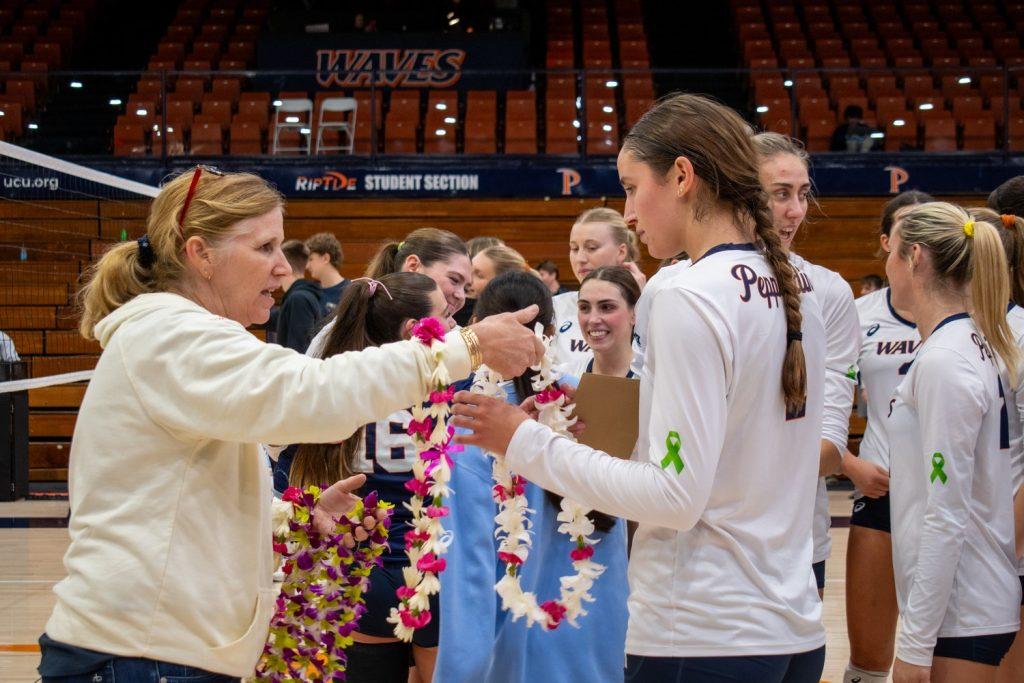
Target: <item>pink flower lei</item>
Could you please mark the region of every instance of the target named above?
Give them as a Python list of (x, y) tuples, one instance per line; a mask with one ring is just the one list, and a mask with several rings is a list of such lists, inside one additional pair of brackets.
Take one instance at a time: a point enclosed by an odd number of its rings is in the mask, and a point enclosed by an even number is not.
[(454, 431), (448, 424), (450, 405), (454, 392), (445, 363), (446, 350), (443, 325), (437, 319), (427, 318), (418, 322), (412, 332), (413, 336), (430, 349), (434, 363), (429, 385), (428, 406), (418, 405), (411, 409), (413, 417), (407, 429), (420, 453), (413, 467), (413, 477), (404, 485), (412, 494), (406, 506), (413, 514), (412, 528), (405, 533), (405, 546), (410, 565), (403, 569), (404, 584), (396, 592), (401, 604), (392, 610), (387, 620), (394, 625), (395, 636), (406, 642), (411, 642), (415, 630), (429, 624), (432, 618), (428, 599), (440, 589), (438, 576), (445, 570), (446, 562), (442, 556), (447, 550), (442, 521), (450, 512), (444, 501), (451, 492), (448, 486), (453, 465), (451, 455), (462, 449), (452, 442)]
[[(586, 615), (583, 604), (594, 600), (590, 593), (593, 584), (606, 568), (592, 560), (597, 539), (593, 539), (594, 526), (586, 514), (591, 510), (564, 497), (557, 519), (561, 524), (557, 530), (571, 539), (570, 554), (575, 574), (560, 580), (560, 598), (540, 602), (534, 593), (523, 591), (520, 581), (521, 566), (526, 562), (532, 542), (526, 513), (530, 512), (525, 494), (525, 480), (508, 469), (503, 456), (489, 452), (494, 459), (492, 474), (495, 483), (491, 494), (500, 509), (495, 518), (498, 528), (496, 535), (499, 540), (498, 558), (505, 566), (505, 574), (494, 587), (502, 599), (502, 608), (511, 612), (513, 621), (525, 616), (528, 625), (541, 624), (547, 630), (555, 630), (564, 620), (577, 627), (577, 618)], [(568, 429), (576, 420), (570, 417), (573, 408), (557, 385), (558, 374), (553, 367), (552, 339), (543, 335), (539, 325), (536, 332), (544, 344), (546, 352), (541, 364), (532, 368), (539, 373), (533, 381), (539, 421), (558, 433), (571, 437)], [(501, 376), (482, 366), (477, 370), (473, 391), (505, 399), (504, 393), (500, 387)]]
[(293, 487), (286, 490), (281, 501), (275, 501), (274, 551), (284, 559), (283, 569), (285, 578), (278, 596), (268, 638), (254, 674), (258, 682), (344, 680), (347, 661), (345, 650), (353, 642), (351, 635), (365, 609), (363, 595), (369, 584), (368, 577), (386, 547), (393, 506), (379, 500), (376, 491), (366, 495), (351, 512), (338, 518), (333, 534), (322, 536), (313, 525), (313, 511), (321, 493), (320, 487), (311, 486), (303, 491)]

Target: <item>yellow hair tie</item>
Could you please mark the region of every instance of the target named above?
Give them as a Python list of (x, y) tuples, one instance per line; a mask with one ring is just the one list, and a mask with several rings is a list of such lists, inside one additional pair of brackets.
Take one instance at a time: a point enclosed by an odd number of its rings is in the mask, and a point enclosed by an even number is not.
[(399, 243), (397, 249), (398, 250), (400, 251), (403, 247), (405, 243), (404, 241), (403, 241)]
[(966, 222), (963, 227), (964, 232), (969, 238), (973, 238), (975, 230), (974, 231), (975, 226), (975, 222), (972, 220)]

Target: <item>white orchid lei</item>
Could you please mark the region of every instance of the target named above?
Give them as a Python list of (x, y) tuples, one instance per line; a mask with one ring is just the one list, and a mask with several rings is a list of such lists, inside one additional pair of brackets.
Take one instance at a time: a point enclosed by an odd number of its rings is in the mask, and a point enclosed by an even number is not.
[[(587, 613), (583, 607), (584, 603), (595, 601), (590, 593), (593, 583), (605, 570), (604, 566), (593, 561), (594, 546), (599, 540), (592, 538), (594, 526), (588, 516), (590, 509), (566, 498), (562, 498), (558, 532), (569, 536), (572, 546), (570, 553), (575, 574), (561, 578), (560, 598), (539, 602), (536, 594), (522, 590), (519, 568), (526, 562), (532, 544), (529, 521), (526, 516), (530, 511), (525, 494), (525, 480), (509, 470), (502, 455), (488, 452), (494, 459), (492, 474), (495, 483), (492, 496), (500, 508), (495, 520), (498, 525), (495, 534), (499, 541), (498, 557), (505, 565), (505, 574), (494, 587), (502, 600), (502, 608), (511, 612), (513, 621), (525, 616), (528, 626), (541, 623), (548, 631), (557, 628), (563, 620), (578, 627), (577, 619)], [(539, 373), (532, 382), (539, 414), (538, 421), (560, 434), (571, 437), (568, 428), (575, 423), (575, 418), (570, 418), (573, 408), (557, 384), (559, 375), (553, 366), (553, 338), (545, 336), (539, 324), (536, 331), (546, 349), (540, 364), (531, 368)], [(476, 393), (505, 399), (505, 394), (499, 385), (503, 377), (482, 365), (476, 373), (473, 389)]]
[(405, 546), (410, 565), (403, 569), (404, 585), (396, 590), (401, 605), (392, 609), (387, 621), (393, 624), (395, 636), (406, 642), (411, 642), (415, 630), (430, 623), (431, 617), (429, 598), (440, 591), (439, 574), (444, 571), (447, 562), (441, 557), (447, 550), (450, 540), (445, 538), (442, 519), (450, 513), (443, 499), (452, 493), (448, 486), (453, 464), (450, 454), (462, 449), (452, 442), (454, 430), (447, 425), (453, 392), (451, 380), (445, 361), (446, 351), (444, 328), (437, 319), (427, 318), (420, 321), (413, 330), (414, 337), (427, 346), (433, 355), (434, 365), (429, 384), (431, 389), (428, 406), (416, 405), (411, 410), (413, 417), (407, 429), (419, 453), (413, 467), (413, 477), (404, 485), (412, 494), (409, 502), (403, 505), (413, 513), (412, 529), (405, 533)]

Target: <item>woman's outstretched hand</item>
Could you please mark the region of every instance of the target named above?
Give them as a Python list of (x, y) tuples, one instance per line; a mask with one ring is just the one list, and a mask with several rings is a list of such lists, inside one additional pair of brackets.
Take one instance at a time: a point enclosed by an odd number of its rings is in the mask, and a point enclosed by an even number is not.
[(501, 399), (479, 395), (466, 391), (459, 391), (454, 398), (452, 424), (457, 427), (471, 430), (472, 434), (457, 434), (455, 438), (457, 443), (476, 446), (484, 450), (501, 454), (505, 453), (516, 430), (529, 416), (517, 406), (512, 405)]
[(345, 514), (351, 512), (360, 498), (353, 493), (365, 484), (367, 477), (363, 474), (358, 474), (337, 482), (323, 491), (314, 510), (313, 521), (315, 527), (323, 535), (328, 536), (334, 533), (335, 526), (335, 520)]
[(505, 377), (520, 376), (528, 367), (539, 364), (544, 352), (543, 345), (530, 328), (525, 326), (536, 318), (539, 312), (538, 306), (533, 305), (513, 313), (506, 313), (490, 316), (470, 327), (476, 334), (479, 340), (483, 364)]
[[(539, 415), (539, 411), (536, 405), (535, 396), (530, 396), (520, 404), (520, 409), (524, 411), (531, 419), (538, 419)], [(567, 429), (577, 441), (583, 433), (586, 427), (585, 423), (574, 414), (572, 416), (578, 419)], [(565, 383), (559, 384), (559, 388), (566, 396), (567, 401), (573, 403), (577, 387)]]

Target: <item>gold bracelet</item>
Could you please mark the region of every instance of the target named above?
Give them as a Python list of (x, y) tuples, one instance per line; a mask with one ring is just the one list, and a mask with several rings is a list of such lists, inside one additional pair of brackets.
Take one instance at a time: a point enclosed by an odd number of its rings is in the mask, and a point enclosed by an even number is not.
[(475, 371), (482, 363), (483, 359), (478, 336), (470, 327), (461, 327), (459, 333), (465, 342), (470, 355), (471, 369)]

